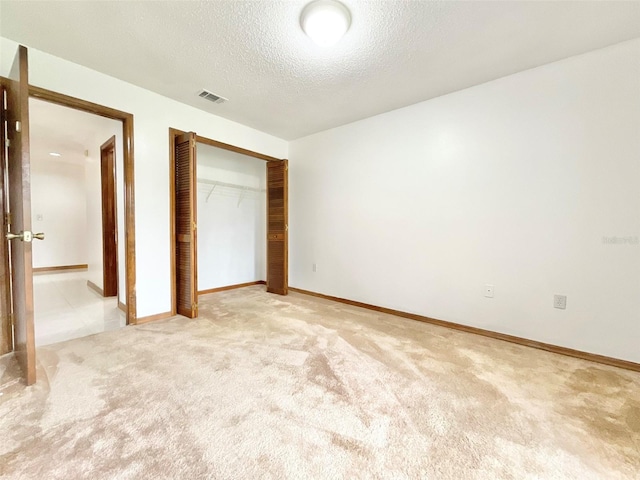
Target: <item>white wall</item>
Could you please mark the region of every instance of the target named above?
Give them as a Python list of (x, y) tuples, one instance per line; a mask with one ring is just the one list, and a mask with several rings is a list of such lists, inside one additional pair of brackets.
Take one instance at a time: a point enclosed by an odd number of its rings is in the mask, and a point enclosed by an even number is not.
[[(640, 202), (638, 197), (640, 174), (640, 40), (634, 40), (510, 76), (475, 87), (294, 141), (290, 145), (290, 282), (292, 286), (582, 350), (640, 362)], [(567, 294), (567, 310), (553, 309), (553, 294)], [(606, 244), (602, 237), (632, 237), (630, 244)], [(495, 298), (484, 298), (483, 285), (495, 284)]]
[(85, 175), (84, 164), (57, 161), (52, 157), (39, 155), (31, 157), (31, 177), (33, 224), (33, 232), (45, 232), (46, 241), (33, 241), (33, 264), (34, 268), (87, 264), (87, 255), (85, 239), (83, 234), (86, 230)]
[[(180, 103), (133, 85), (34, 49), (29, 49), (29, 71), (31, 84), (128, 112), (134, 114), (135, 178), (137, 297), (138, 317), (171, 311), (170, 239), (169, 222), (169, 153), (168, 128), (173, 127), (187, 131), (195, 131), (201, 135), (279, 158), (287, 158), (288, 143), (281, 139)], [(0, 37), (0, 75), (8, 76), (17, 43)]]
[(197, 222), (198, 228), (198, 291), (267, 279), (266, 278), (266, 163), (261, 160), (201, 144), (197, 144), (197, 171), (199, 179), (210, 180), (257, 189), (243, 191), (239, 188), (219, 185), (215, 187), (207, 183), (199, 182), (198, 189)]
[(86, 186), (85, 195), (86, 212), (87, 210), (85, 237), (87, 256), (87, 262), (88, 266), (87, 279), (101, 289), (104, 287), (103, 282), (103, 256), (102, 221), (101, 188), (101, 169), (99, 149), (94, 148), (86, 158), (85, 179)]

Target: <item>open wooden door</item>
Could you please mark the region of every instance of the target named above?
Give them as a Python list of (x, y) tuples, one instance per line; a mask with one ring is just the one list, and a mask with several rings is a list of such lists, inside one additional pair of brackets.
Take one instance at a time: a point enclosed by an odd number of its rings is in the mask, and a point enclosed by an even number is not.
[(196, 133), (185, 133), (174, 138), (174, 163), (173, 167), (174, 177), (175, 232), (176, 298), (177, 313), (190, 318), (198, 317), (197, 292), (197, 235), (196, 226), (197, 186), (196, 161)]
[(102, 211), (103, 261), (103, 297), (110, 297), (118, 295), (118, 271), (117, 226), (116, 171), (115, 148), (116, 137), (113, 136), (100, 147), (101, 165), (101, 189)]
[(286, 159), (281, 161), (267, 161), (267, 291), (275, 294), (287, 295), (288, 291), (288, 163)]
[(33, 237), (43, 239), (44, 234), (31, 234), (31, 209), (29, 135), (29, 95), (28, 72), (28, 53), (25, 47), (19, 46), (6, 89), (7, 94), (6, 127), (8, 144), (7, 167), (8, 172), (9, 226), (12, 233), (5, 233), (10, 242), (13, 322), (14, 326), (14, 350), (27, 384), (33, 384), (36, 379), (32, 263), (32, 243)]

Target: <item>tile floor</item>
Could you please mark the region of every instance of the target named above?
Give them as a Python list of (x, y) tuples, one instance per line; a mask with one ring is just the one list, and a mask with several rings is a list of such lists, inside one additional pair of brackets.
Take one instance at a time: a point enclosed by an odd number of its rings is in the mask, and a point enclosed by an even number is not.
[(59, 273), (34, 274), (35, 336), (37, 347), (115, 329), (123, 327), (126, 323), (124, 312), (117, 308), (117, 297), (103, 298), (87, 286), (87, 272), (79, 270)]

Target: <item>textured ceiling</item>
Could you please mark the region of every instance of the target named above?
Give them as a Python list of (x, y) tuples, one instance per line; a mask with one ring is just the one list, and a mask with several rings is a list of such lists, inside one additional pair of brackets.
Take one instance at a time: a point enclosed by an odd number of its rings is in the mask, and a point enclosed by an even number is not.
[[(352, 27), (339, 45), (326, 49), (315, 46), (299, 29), (299, 15), (306, 1), (222, 1), (200, 2), (134, 2), (126, 1), (104, 2), (0, 2), (0, 33), (7, 38), (86, 66), (210, 112), (286, 139), (293, 139), (484, 82), (533, 67), (640, 36), (640, 2), (516, 1), (511, 2), (401, 1), (342, 0), (352, 12)], [(231, 100), (218, 106), (196, 96), (196, 92), (204, 87)]]

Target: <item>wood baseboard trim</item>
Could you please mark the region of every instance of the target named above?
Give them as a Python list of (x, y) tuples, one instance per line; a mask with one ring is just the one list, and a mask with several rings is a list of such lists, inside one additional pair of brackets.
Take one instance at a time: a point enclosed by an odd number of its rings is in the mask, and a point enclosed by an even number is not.
[(135, 325), (138, 325), (147, 323), (168, 318), (172, 317), (173, 315), (171, 311), (152, 315), (143, 317), (136, 318)]
[(223, 291), (235, 289), (242, 288), (255, 285), (265, 285), (267, 281), (260, 280), (258, 281), (250, 282), (239, 284), (232, 285), (210, 289), (206, 290), (198, 291), (198, 295), (201, 295)]
[(104, 297), (104, 291), (94, 283), (92, 281), (88, 280), (87, 281), (87, 286), (99, 294), (99, 295)]
[(125, 304), (119, 301), (118, 302), (118, 308), (122, 311), (126, 313), (127, 312), (127, 308)]
[(79, 264), (77, 265), (65, 265), (61, 266), (43, 267), (37, 267), (32, 269), (33, 273), (50, 272), (56, 271), (73, 270), (88, 269), (88, 264)]
[(418, 321), (456, 330), (483, 336), (563, 355), (633, 371), (640, 372), (640, 364), (633, 362), (554, 345), (506, 334), (437, 319), (387, 308), (318, 293), (297, 288), (289, 287), (290, 291), (338, 302), (345, 304)]

